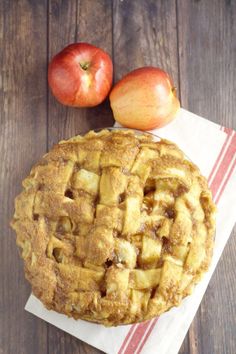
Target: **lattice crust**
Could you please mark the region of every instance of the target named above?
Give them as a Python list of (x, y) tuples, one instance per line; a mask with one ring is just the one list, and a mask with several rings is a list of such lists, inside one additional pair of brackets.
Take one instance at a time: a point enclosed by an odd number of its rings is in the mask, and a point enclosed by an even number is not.
[(149, 134), (138, 135), (131, 131), (119, 130), (112, 131), (104, 130), (99, 133), (90, 132), (83, 137), (78, 136), (58, 144), (32, 169), (30, 174), (23, 182), (24, 191), (16, 198), (14, 218), (11, 225), (17, 232), (17, 244), (21, 247), (27, 279), (31, 282), (34, 293), (47, 307), (67, 315), (109, 325), (127, 324), (149, 319), (179, 304), (184, 297), (188, 295), (207, 269), (212, 256), (215, 208), (205, 178), (201, 176), (197, 167), (187, 160), (177, 146), (165, 139), (155, 143)]

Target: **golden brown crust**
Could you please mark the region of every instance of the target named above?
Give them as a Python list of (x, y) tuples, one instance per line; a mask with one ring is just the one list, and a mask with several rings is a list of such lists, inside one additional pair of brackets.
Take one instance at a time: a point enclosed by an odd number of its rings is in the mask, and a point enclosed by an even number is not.
[(179, 304), (184, 297), (191, 293), (194, 286), (208, 268), (212, 256), (215, 207), (205, 178), (201, 176), (197, 167), (187, 160), (175, 144), (165, 140), (154, 142), (151, 135), (145, 134), (138, 135), (132, 131), (120, 130), (109, 131), (105, 129), (99, 133), (90, 132), (83, 137), (79, 136), (59, 143), (32, 169), (30, 174), (23, 182), (24, 189), (15, 202), (15, 212), (12, 225), (17, 234), (17, 244), (22, 250), (22, 256), (24, 260), (26, 276), (32, 285), (33, 292), (47, 307), (70, 316), (104, 324), (108, 326), (138, 322), (154, 317)]

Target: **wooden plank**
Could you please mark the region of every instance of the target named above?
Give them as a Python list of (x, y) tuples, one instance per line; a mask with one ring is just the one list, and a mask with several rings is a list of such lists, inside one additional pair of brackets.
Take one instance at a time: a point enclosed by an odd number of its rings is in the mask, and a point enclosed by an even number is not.
[(113, 31), (114, 47), (115, 81), (119, 80), (123, 75), (136, 68), (144, 66), (157, 66), (167, 71), (172, 77), (176, 86), (178, 87), (178, 63), (177, 46), (176, 23), (176, 9), (174, 0), (168, 0), (158, 1), (152, 0), (144, 1), (140, 0), (136, 1), (124, 1), (114, 0), (113, 11)]
[[(47, 335), (47, 324), (22, 310), (31, 288), (24, 279), (23, 266), (18, 255), (13, 234), (8, 225), (13, 212), (13, 199), (20, 190), (20, 181), (28, 173), (31, 166), (46, 151), (46, 131), (47, 102), (49, 115), (48, 124), (48, 143), (49, 147), (60, 139), (65, 138), (90, 128), (112, 124), (111, 112), (107, 103), (93, 109), (85, 110), (67, 108), (57, 103), (50, 93), (47, 101), (46, 64), (47, 50), (47, 1), (43, 0), (37, 2), (23, 0), (19, 2), (0, 1), (0, 63), (1, 67), (0, 84), (0, 148), (2, 152), (2, 161), (0, 171), (0, 199), (3, 204), (0, 213), (0, 220), (2, 227), (0, 257), (0, 353), (63, 353), (95, 353), (100, 352), (49, 325)], [(112, 2), (107, 0), (91, 1), (72, 0), (68, 2), (49, 0), (48, 33), (48, 59), (67, 44), (76, 40), (87, 41), (102, 47), (112, 54), (112, 32), (114, 39), (115, 71), (116, 80), (130, 70), (142, 65), (157, 65), (165, 69), (172, 75), (177, 86), (181, 77), (182, 106), (227, 126), (236, 127), (234, 116), (236, 102), (234, 98), (236, 69), (235, 34), (236, 3), (232, 1), (220, 2), (214, 0), (210, 2), (177, 0), (178, 36), (176, 36), (176, 10), (175, 1), (122, 1), (114, 0), (112, 20)], [(201, 308), (179, 353), (235, 353), (234, 329), (236, 325), (235, 320), (235, 268), (233, 262), (236, 249), (235, 238), (231, 238), (205, 296)], [(180, 72), (178, 72), (177, 38), (179, 45), (179, 62)]]
[(179, 55), (181, 84), (182, 106), (211, 120), (230, 127), (236, 127), (235, 113), (236, 109), (235, 91), (236, 69), (235, 41), (236, 31), (236, 1), (228, 1), (220, 2), (216, 0), (210, 1), (190, 1), (178, 0), (178, 21)]
[[(177, 6), (180, 76), (182, 105), (186, 108), (211, 120), (232, 128), (236, 127), (235, 113), (236, 109), (235, 91), (236, 71), (235, 39), (236, 35), (236, 1), (230, 1), (220, 2), (216, 0), (212, 1), (191, 1), (177, 0)], [(201, 306), (189, 331), (190, 354), (209, 353), (235, 353), (235, 334), (236, 322), (235, 293), (236, 289), (235, 280), (235, 262), (236, 242), (232, 235), (207, 290), (202, 302)]]
[[(115, 68), (115, 81), (118, 81), (123, 75), (136, 68), (143, 66), (159, 66), (168, 72), (172, 77), (177, 88), (179, 88), (178, 59), (176, 23), (176, 10), (175, 1), (149, 1), (125, 1), (113, 0), (113, 49)], [(188, 353), (189, 349), (188, 336), (181, 349), (180, 354)]]
[[(111, 2), (108, 0), (100, 0), (95, 2), (92, 0), (68, 1), (57, 1), (51, 0), (49, 3), (49, 59), (53, 57), (57, 52), (61, 50), (70, 43), (77, 42), (88, 42), (94, 45), (102, 48), (112, 55), (112, 13)], [(66, 107), (57, 102), (50, 92), (49, 99), (49, 105), (48, 109), (49, 115), (48, 128), (49, 148), (59, 140), (64, 139), (88, 130), (113, 125), (113, 119), (108, 100), (96, 107), (88, 109), (74, 108)]]
[[(88, 42), (104, 49), (112, 56), (112, 9), (111, 2), (107, 0), (91, 1), (93, 0), (67, 1), (62, 1), (49, 0), (49, 59), (67, 45), (77, 41)], [(50, 147), (59, 140), (99, 127), (111, 126), (113, 123), (112, 115), (108, 101), (94, 108), (87, 109), (71, 108), (66, 107), (58, 103), (50, 92), (48, 104), (48, 143)], [(101, 352), (97, 350), (54, 327), (50, 326), (48, 332), (48, 353), (55, 353), (66, 354), (82, 352), (91, 353), (97, 353)]]
[(9, 222), (13, 214), (13, 205), (14, 199), (21, 189), (21, 180), (28, 174), (31, 167), (46, 150), (46, 118), (47, 114), (46, 103), (47, 92), (45, 71), (46, 67), (46, 18), (47, 10), (46, 1), (36, 2), (23, 0), (19, 2), (0, 1), (0, 61), (1, 65), (0, 84), (0, 146), (1, 156), (0, 179), (0, 198), (1, 202), (0, 221), (1, 226), (0, 273), (0, 353), (47, 353), (47, 324), (24, 311), (24, 306), (30, 293), (30, 287), (24, 278), (23, 263), (20, 259), (15, 243), (15, 234), (9, 227)]

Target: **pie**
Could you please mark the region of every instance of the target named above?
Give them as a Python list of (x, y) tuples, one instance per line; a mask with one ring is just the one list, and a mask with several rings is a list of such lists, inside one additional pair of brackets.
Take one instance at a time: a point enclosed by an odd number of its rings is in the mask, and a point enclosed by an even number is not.
[(215, 217), (215, 208), (207, 182), (198, 169), (174, 143), (166, 140), (154, 141), (152, 135), (122, 129), (106, 130), (98, 132), (91, 131), (84, 136), (77, 136), (65, 141), (61, 141), (34, 166), (29, 175), (23, 182), (23, 192), (15, 199), (15, 213), (11, 224), (17, 235), (17, 244), (21, 249), (21, 255), (24, 260), (26, 277), (32, 285), (32, 291), (46, 307), (77, 319), (82, 319), (110, 326), (134, 323), (150, 319), (180, 304), (182, 299), (191, 293), (195, 285), (207, 270), (211, 260), (214, 241)]

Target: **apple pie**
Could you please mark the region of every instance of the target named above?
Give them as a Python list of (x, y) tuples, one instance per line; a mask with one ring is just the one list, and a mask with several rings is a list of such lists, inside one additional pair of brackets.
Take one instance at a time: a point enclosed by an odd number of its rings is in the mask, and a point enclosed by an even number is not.
[(92, 130), (84, 136), (76, 136), (53, 147), (31, 171), (29, 176), (23, 181), (23, 190), (15, 201), (15, 210), (12, 226), (17, 235), (17, 244), (21, 249), (21, 254), (24, 261), (26, 277), (32, 285), (32, 291), (46, 307), (77, 319), (82, 319), (110, 326), (133, 323), (150, 319), (180, 304), (182, 299), (191, 293), (195, 285), (207, 270), (211, 260), (214, 241), (215, 216), (215, 208), (207, 182), (198, 169), (173, 142), (165, 140), (155, 141), (152, 135), (121, 129), (105, 129), (97, 133)]

